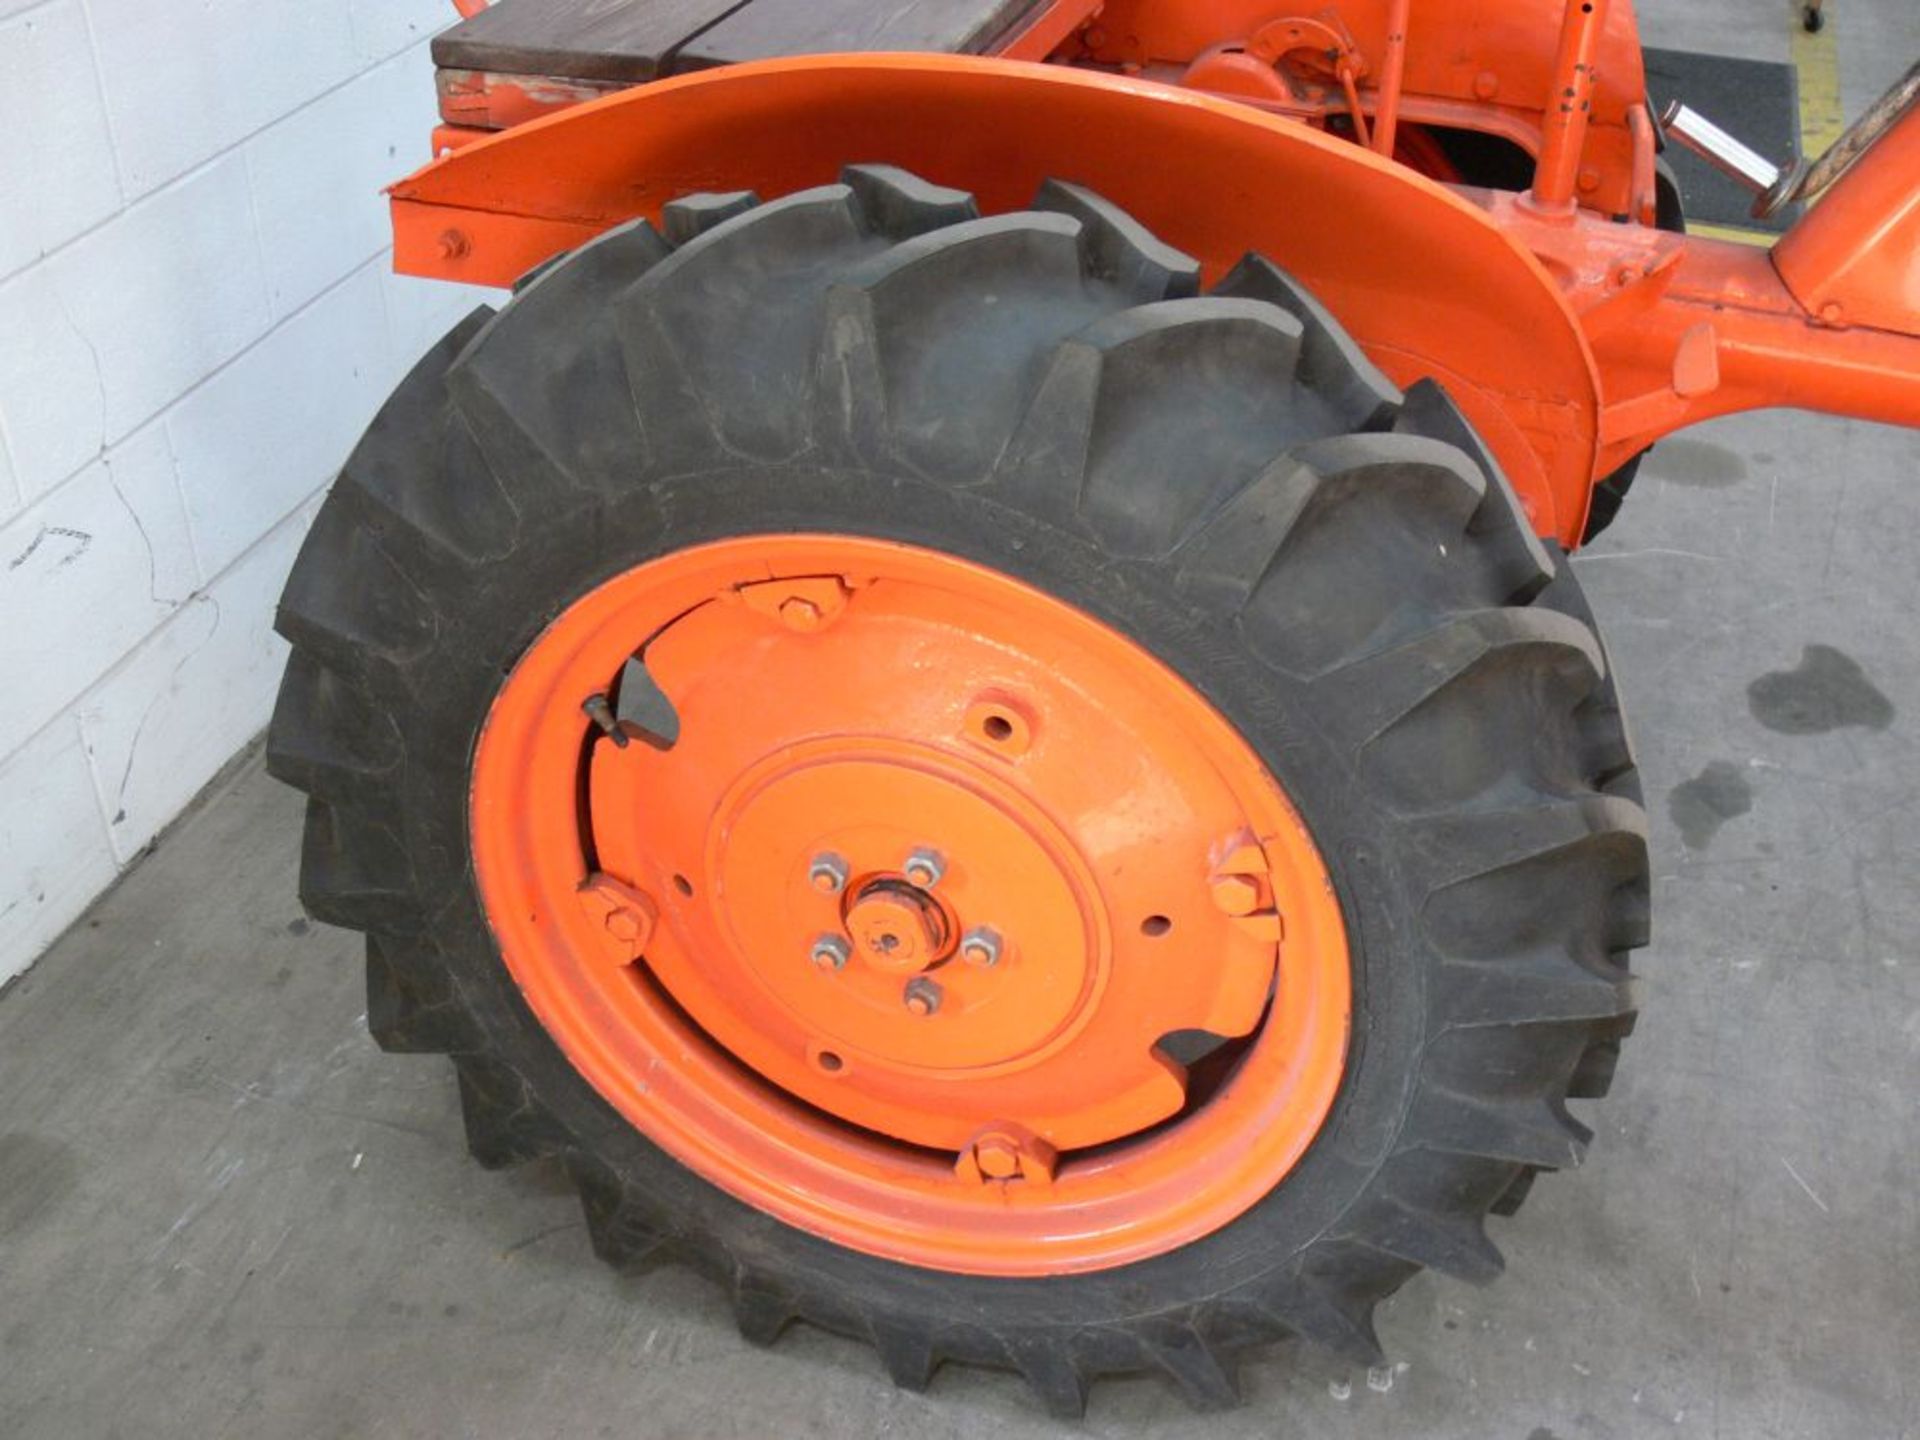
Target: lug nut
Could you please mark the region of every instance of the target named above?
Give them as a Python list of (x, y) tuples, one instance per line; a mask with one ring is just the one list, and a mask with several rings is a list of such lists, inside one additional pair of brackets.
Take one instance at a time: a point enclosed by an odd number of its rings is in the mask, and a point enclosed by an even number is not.
[(1247, 915), (1260, 908), (1261, 888), (1256, 876), (1242, 874), (1221, 874), (1210, 880), (1210, 891), (1216, 907), (1226, 915), (1237, 917)]
[(823, 614), (820, 606), (807, 598), (796, 597), (784, 601), (779, 607), (778, 613), (781, 620), (791, 629), (802, 631), (818, 630), (822, 622)]
[(982, 968), (991, 968), (999, 962), (1003, 949), (1003, 942), (997, 931), (987, 926), (979, 926), (968, 931), (963, 935), (960, 948), (961, 957), (969, 964)]
[(811, 959), (816, 968), (826, 971), (838, 971), (846, 965), (851, 952), (848, 942), (838, 934), (821, 934), (814, 942), (811, 949)]
[(962, 1148), (956, 1162), (956, 1171), (960, 1179), (980, 1183), (1020, 1181), (1036, 1185), (1051, 1183), (1059, 1155), (1051, 1144), (1023, 1126), (1008, 1122), (997, 1122), (980, 1132)]
[(915, 850), (907, 857), (903, 869), (908, 880), (920, 889), (929, 889), (936, 885), (945, 874), (946, 862), (940, 851), (924, 847)]
[(616, 908), (608, 911), (605, 920), (605, 928), (616, 940), (624, 944), (635, 945), (643, 944), (645, 936), (650, 928), (636, 911), (625, 908)]
[(903, 997), (906, 1008), (914, 1015), (922, 1017), (930, 1016), (938, 1010), (943, 996), (943, 989), (938, 983), (919, 975), (908, 981), (904, 988)]
[(811, 863), (809, 874), (810, 883), (815, 890), (823, 894), (834, 894), (840, 892), (847, 883), (849, 872), (847, 862), (839, 855), (832, 852), (823, 852), (815, 857)]
[(989, 1179), (1004, 1180), (1016, 1177), (1020, 1171), (1020, 1148), (1017, 1141), (1010, 1136), (999, 1134), (989, 1134), (976, 1143), (975, 1160), (982, 1175)]
[(600, 924), (613, 945), (614, 953), (625, 963), (640, 957), (650, 938), (657, 920), (657, 905), (649, 895), (604, 872), (596, 872), (586, 877), (578, 891), (578, 899), (586, 914)]

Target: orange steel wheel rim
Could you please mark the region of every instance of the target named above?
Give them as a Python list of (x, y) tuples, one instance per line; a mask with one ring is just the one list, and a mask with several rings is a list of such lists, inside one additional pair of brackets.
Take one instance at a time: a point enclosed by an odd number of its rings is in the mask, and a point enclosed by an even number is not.
[[(720, 541), (636, 566), (572, 604), (532, 645), (499, 691), (475, 754), (471, 824), (478, 890), (508, 967), (536, 1015), (575, 1066), (635, 1126), (690, 1168), (745, 1202), (856, 1250), (942, 1270), (1004, 1276), (1091, 1271), (1163, 1253), (1218, 1229), (1266, 1195), (1299, 1160), (1329, 1112), (1344, 1068), (1351, 992), (1345, 931), (1326, 868), (1297, 813), (1243, 738), (1182, 679), (1136, 644), (1063, 602), (989, 569), (917, 547), (839, 536), (783, 535)], [(650, 734), (601, 705), (636, 659), (674, 709), (677, 736)], [(1235, 1064), (1184, 1069), (1161, 1042), (1186, 1030), (1229, 1038)]]

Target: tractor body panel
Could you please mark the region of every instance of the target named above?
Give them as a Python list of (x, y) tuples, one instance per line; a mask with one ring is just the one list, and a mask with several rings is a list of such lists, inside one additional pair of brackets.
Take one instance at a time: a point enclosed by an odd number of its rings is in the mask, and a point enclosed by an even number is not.
[[(554, 255), (688, 192), (750, 190), (769, 196), (831, 182), (848, 161), (885, 161), (972, 190), (991, 211), (1021, 209), (1049, 176), (1094, 187), (1201, 260), (1213, 279), (1253, 249), (1292, 269), (1395, 380), (1441, 379), (1508, 473), (1539, 531), (1573, 546), (1583, 540), (1592, 487), (1670, 431), (1722, 413), (1787, 404), (1896, 423), (1920, 423), (1920, 108), (1908, 103), (1771, 252), (1655, 229), (1657, 126), (1647, 111), (1635, 20), (1629, 3), (1467, 0), (1411, 22), (1409, 0), (1352, 0), (1315, 12), (1242, 0), (960, 0), (893, 10), (854, 0), (823, 5), (757, 0), (716, 10), (710, 0), (604, 6), (507, 0), (442, 36), (440, 160), (393, 188), (397, 267), (404, 272), (502, 286)], [(1524, 168), (1484, 174), (1491, 151), (1459, 148), (1461, 135), (1495, 138)], [(857, 51), (912, 45), (922, 53), (795, 54), (830, 46)]]
[(1543, 533), (1578, 539), (1597, 451), (1598, 377), (1570, 308), (1535, 260), (1462, 196), (1348, 143), (1242, 105), (1161, 85), (1064, 67), (932, 55), (807, 57), (704, 72), (626, 91), (457, 151), (395, 187), (396, 264), (404, 272), (503, 286), (548, 257), (691, 191), (751, 190), (769, 196), (833, 182), (849, 157), (898, 165), (974, 191), (988, 211), (1021, 210), (1050, 176), (1098, 190), (1200, 261), (1211, 281), (1253, 249), (1274, 256), (1308, 283), (1394, 380), (1439, 376), (1505, 465)]

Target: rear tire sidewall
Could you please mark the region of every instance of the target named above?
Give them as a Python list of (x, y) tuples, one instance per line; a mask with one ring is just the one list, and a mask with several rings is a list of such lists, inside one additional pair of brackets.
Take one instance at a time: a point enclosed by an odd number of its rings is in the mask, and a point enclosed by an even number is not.
[[(1312, 708), (1308, 685), (1255, 659), (1231, 622), (1183, 600), (1164, 561), (1126, 560), (980, 495), (909, 476), (791, 464), (717, 470), (655, 481), (636, 475), (629, 496), (523, 518), (525, 542), (508, 557), (470, 571), (462, 611), (423, 669), (423, 683), (395, 715), (405, 738), (404, 822), (422, 893), (444, 898), (428, 932), (494, 1057), (520, 1073), (581, 1150), (609, 1168), (684, 1258), (711, 1267), (749, 1255), (756, 1270), (789, 1287), (800, 1310), (820, 1322), (859, 1325), (859, 1316), (957, 1314), (991, 1330), (1092, 1326), (1204, 1302), (1285, 1267), (1341, 1221), (1395, 1146), (1421, 1066), (1428, 954), (1407, 922), (1425, 898), (1409, 891), (1396, 850), (1410, 842), (1374, 802), (1351, 758), (1362, 737), (1337, 735)], [(793, 1228), (735, 1199), (679, 1164), (606, 1103), (562, 1054), (521, 997), (501, 957), (474, 885), (468, 811), (472, 761), (481, 727), (504, 678), (552, 619), (599, 584), (644, 562), (708, 542), (754, 535), (809, 532), (870, 537), (923, 546), (991, 567), (1066, 601), (1134, 640), (1176, 671), (1234, 725), (1298, 808), (1333, 877), (1348, 934), (1354, 1010), (1346, 1069), (1335, 1105), (1310, 1150), (1272, 1191), (1236, 1221), (1165, 1255), (1102, 1271), (1037, 1279), (988, 1278), (930, 1271), (853, 1251)]]

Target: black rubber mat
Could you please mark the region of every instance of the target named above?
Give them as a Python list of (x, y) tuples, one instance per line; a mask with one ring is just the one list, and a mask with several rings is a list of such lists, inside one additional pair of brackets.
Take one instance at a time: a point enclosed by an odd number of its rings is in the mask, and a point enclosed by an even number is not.
[[(1648, 48), (1644, 51), (1649, 97), (1656, 115), (1676, 97), (1768, 159), (1782, 166), (1800, 153), (1796, 73), (1789, 64), (1734, 59), (1692, 52)], [(1664, 157), (1679, 178), (1685, 216), (1691, 221), (1778, 232), (1786, 229), (1798, 207), (1792, 207), (1763, 222), (1751, 217), (1752, 194), (1677, 144), (1669, 141)]]

